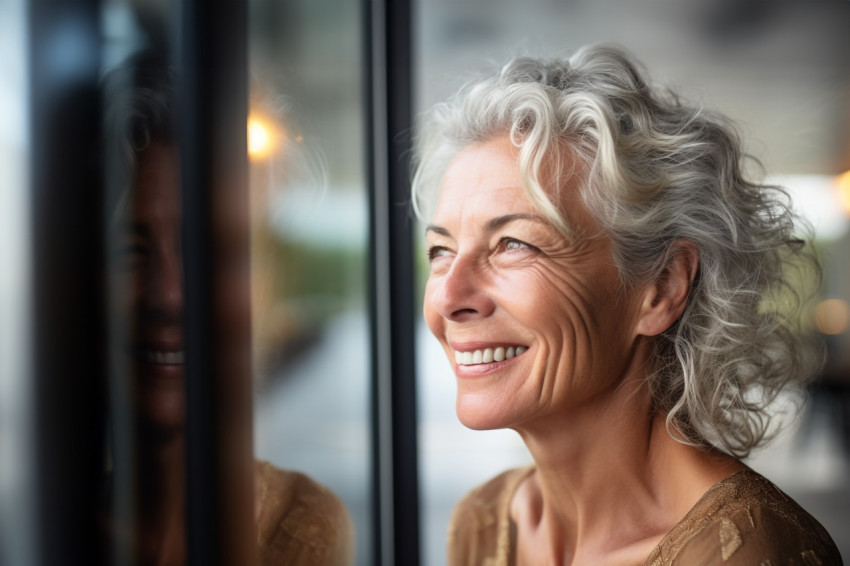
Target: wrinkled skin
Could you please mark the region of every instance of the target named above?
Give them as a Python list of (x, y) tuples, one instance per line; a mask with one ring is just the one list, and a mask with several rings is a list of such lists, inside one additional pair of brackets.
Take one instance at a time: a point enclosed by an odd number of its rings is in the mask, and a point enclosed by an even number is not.
[[(432, 271), (426, 288), (424, 310), (427, 323), (448, 354), (457, 375), (457, 413), (463, 424), (476, 429), (533, 427), (546, 422), (551, 416), (593, 410), (595, 399), (608, 397), (634, 368), (640, 295), (623, 290), (611, 258), (610, 246), (580, 202), (574, 181), (562, 190), (567, 220), (578, 236), (570, 242), (535, 209), (523, 191), (516, 155), (518, 151), (506, 136), (467, 147), (459, 153), (445, 174), (435, 214), (426, 233)], [(524, 354), (503, 362), (466, 366), (455, 363), (455, 352), (501, 345), (527, 346)]]

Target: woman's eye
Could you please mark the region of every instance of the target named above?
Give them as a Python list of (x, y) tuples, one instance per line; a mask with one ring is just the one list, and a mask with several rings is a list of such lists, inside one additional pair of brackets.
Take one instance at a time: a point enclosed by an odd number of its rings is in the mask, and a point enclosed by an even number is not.
[(443, 257), (447, 257), (451, 255), (451, 251), (444, 247), (440, 246), (432, 246), (428, 248), (428, 259), (433, 262), (436, 259)]
[(499, 242), (496, 250), (505, 252), (524, 251), (531, 251), (538, 252), (538, 248), (519, 240), (508, 237), (504, 237)]

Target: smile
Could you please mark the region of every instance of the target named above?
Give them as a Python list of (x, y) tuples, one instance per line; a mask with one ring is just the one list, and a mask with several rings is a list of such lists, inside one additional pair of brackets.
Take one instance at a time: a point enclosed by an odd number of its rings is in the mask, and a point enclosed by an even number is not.
[(140, 357), (143, 361), (151, 364), (172, 365), (183, 365), (185, 356), (183, 350), (171, 351), (154, 350), (150, 349), (145, 349), (140, 351)]
[(502, 347), (481, 349), (463, 352), (455, 350), (455, 360), (457, 364), (466, 366), (498, 362), (513, 358), (520, 355), (525, 352), (528, 348), (523, 346)]

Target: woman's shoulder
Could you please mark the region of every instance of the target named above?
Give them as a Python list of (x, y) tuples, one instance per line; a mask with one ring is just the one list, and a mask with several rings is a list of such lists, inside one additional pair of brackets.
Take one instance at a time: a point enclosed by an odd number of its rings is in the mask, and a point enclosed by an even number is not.
[(448, 548), (449, 566), (474, 565), (499, 566), (506, 565), (510, 553), (511, 535), (510, 506), (513, 495), (524, 479), (534, 470), (533, 466), (508, 470), (491, 479), (468, 492), (455, 506), (449, 528), (447, 549)]
[(647, 560), (647, 566), (721, 565), (730, 566), (757, 564), (791, 564), (833, 566), (842, 564), (840, 555), (833, 541), (820, 523), (770, 481), (752, 470), (745, 470), (737, 473), (713, 486), (690, 511), (664, 538)]
[(257, 461), (255, 471), (257, 498), (258, 552), (259, 564), (272, 564), (338, 566), (351, 564), (354, 556), (354, 536), (352, 523), (344, 503), (332, 492), (306, 475), (299, 472), (279, 469), (267, 462)]

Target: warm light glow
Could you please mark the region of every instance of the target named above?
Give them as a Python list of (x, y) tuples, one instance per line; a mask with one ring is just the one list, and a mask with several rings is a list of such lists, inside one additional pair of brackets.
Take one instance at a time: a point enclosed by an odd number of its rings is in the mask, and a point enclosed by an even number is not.
[(815, 319), (818, 330), (824, 334), (833, 335), (840, 334), (847, 331), (850, 326), (850, 306), (847, 302), (840, 299), (827, 299), (816, 306), (815, 313)]
[(271, 151), (273, 143), (271, 127), (259, 118), (252, 116), (248, 120), (248, 152), (250, 157), (255, 159), (267, 156)]
[(850, 170), (837, 177), (837, 186), (839, 199), (845, 211), (850, 215)]

